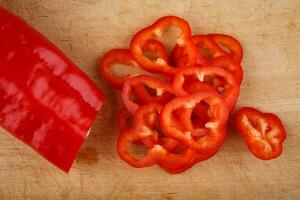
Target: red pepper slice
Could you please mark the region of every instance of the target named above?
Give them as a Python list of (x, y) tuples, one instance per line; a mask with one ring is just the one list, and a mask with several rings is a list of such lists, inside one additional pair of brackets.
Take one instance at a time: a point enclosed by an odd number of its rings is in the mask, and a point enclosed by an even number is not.
[(0, 125), (13, 135), (31, 147), (48, 160), (64, 171), (68, 172), (79, 150), (80, 146), (88, 134), (90, 130), (97, 113), (103, 104), (104, 95), (88, 77), (58, 49), (42, 35), (19, 18), (0, 7), (0, 107)]
[(181, 29), (181, 33), (178, 37), (176, 42), (179, 46), (184, 48), (184, 52), (185, 52), (188, 58), (187, 65), (193, 65), (196, 61), (198, 57), (198, 51), (196, 47), (193, 43), (191, 39), (191, 31), (189, 25), (185, 20), (178, 17), (172, 16), (167, 16), (159, 19), (154, 23), (150, 26), (147, 27), (136, 33), (131, 42), (130, 46), (130, 50), (133, 57), (140, 66), (149, 71), (156, 73), (163, 73), (172, 75), (176, 73), (176, 68), (171, 66), (163, 59), (157, 59), (154, 61), (150, 59), (143, 55), (142, 45), (150, 39), (159, 38), (163, 37), (161, 36), (169, 26), (176, 26)]
[[(211, 153), (216, 151), (223, 143), (225, 139), (226, 135), (226, 124), (228, 117), (228, 109), (224, 100), (221, 96), (216, 93), (206, 91), (194, 94), (183, 97), (179, 97), (175, 98), (165, 105), (161, 113), (160, 120), (162, 129), (166, 135), (170, 137), (178, 140), (182, 142), (183, 144), (200, 153)], [(208, 112), (210, 119), (210, 121), (206, 123), (204, 128), (199, 129), (195, 129), (188, 131), (183, 130), (173, 125), (173, 113), (181, 109), (194, 109), (200, 102), (206, 102), (209, 106)], [(202, 133), (204, 134), (195, 138), (193, 136), (194, 133)], [(184, 120), (191, 120), (189, 117)]]
[(235, 121), (235, 125), (239, 132), (244, 138), (246, 142), (249, 149), (253, 155), (260, 159), (266, 160), (273, 159), (279, 156), (282, 152), (282, 145), (286, 138), (286, 132), (284, 127), (281, 121), (275, 114), (269, 113), (263, 113), (254, 108), (248, 107), (242, 107), (237, 113)]
[(238, 40), (237, 40), (231, 36), (223, 34), (208, 34), (209, 37), (216, 42), (219, 46), (224, 48), (225, 50), (227, 49), (232, 57), (237, 63), (241, 63), (243, 56), (243, 50), (241, 45)]
[(124, 132), (129, 129), (133, 127), (133, 117), (132, 113), (128, 111), (124, 106), (120, 111), (118, 117), (118, 127), (120, 132)]
[(111, 74), (110, 69), (113, 64), (120, 63), (125, 65), (132, 66), (137, 68), (139, 67), (132, 57), (129, 51), (125, 49), (112, 49), (103, 56), (100, 63), (100, 72), (105, 80), (109, 85), (115, 89), (120, 90), (121, 90), (126, 79), (126, 78), (130, 76), (131, 75), (120, 76), (116, 76)]
[[(219, 45), (214, 42), (209, 36), (205, 35), (194, 35), (193, 37), (192, 35), (192, 40), (199, 50), (198, 50), (200, 55), (197, 57), (199, 58), (196, 63), (201, 65), (205, 63), (207, 61), (217, 57), (224, 56), (228, 55), (224, 50), (219, 47)], [(171, 54), (171, 63), (175, 66), (182, 66), (184, 61), (182, 61), (182, 59), (186, 59), (182, 56), (182, 51), (183, 49), (177, 45), (176, 45), (173, 50)]]
[(211, 60), (206, 63), (207, 66), (211, 66), (224, 68), (225, 69), (231, 72), (234, 76), (238, 85), (240, 85), (243, 79), (243, 71), (241, 65), (239, 64), (230, 57), (228, 56), (223, 56)]
[[(121, 159), (122, 159), (126, 162), (134, 167), (145, 167), (150, 166), (157, 163), (157, 160), (162, 157), (164, 157), (167, 152), (160, 144), (154, 145), (156, 138), (158, 134), (155, 129), (157, 125), (158, 121), (158, 114), (163, 107), (159, 104), (151, 103), (142, 106), (138, 109), (134, 115), (133, 124), (133, 128), (125, 132), (122, 132), (119, 136), (117, 144), (117, 149)], [(141, 139), (149, 149), (145, 157), (138, 159), (132, 156), (128, 151), (129, 145), (137, 141), (141, 141)]]
[[(100, 67), (99, 65), (100, 72), (105, 80), (110, 86), (114, 88), (114, 89), (121, 90), (125, 81), (130, 75), (118, 76), (111, 74), (110, 69), (113, 65), (118, 63), (126, 65), (137, 68), (141, 68), (140, 67), (135, 61), (132, 57), (129, 50), (125, 49), (112, 49), (104, 55), (100, 62)], [(142, 47), (142, 51), (144, 52), (148, 52), (159, 58), (164, 59), (167, 63), (168, 61), (168, 56), (166, 51), (163, 45), (159, 41), (153, 40), (148, 40)]]
[[(171, 84), (164, 82), (159, 79), (150, 76), (144, 75), (138, 75), (140, 76), (135, 76), (128, 79), (127, 80), (124, 85), (123, 90), (121, 95), (123, 100), (124, 104), (131, 113), (133, 113), (138, 109), (139, 105), (139, 103), (140, 102), (146, 103), (154, 102), (163, 104), (169, 101), (172, 97), (173, 90)], [(148, 93), (143, 90), (137, 90), (139, 89), (135, 86), (143, 86), (145, 85), (155, 91), (156, 94), (152, 94), (154, 95)], [(138, 96), (137, 94), (138, 102), (134, 102), (131, 98), (131, 95), (133, 91), (133, 88), (135, 88), (139, 94)], [(142, 97), (143, 98), (138, 98), (138, 97)]]
[[(188, 149), (181, 153), (177, 154), (172, 153), (166, 149), (171, 147), (169, 146), (173, 143), (172, 151), (177, 146), (178, 142), (163, 135), (163, 133), (158, 133), (157, 129), (159, 125), (159, 114), (162, 108), (160, 104), (151, 103), (142, 106), (138, 109), (134, 115), (134, 128), (129, 131), (121, 133), (119, 137), (117, 145), (118, 147), (118, 152), (121, 158), (126, 162), (135, 167), (145, 167), (150, 166), (156, 163), (171, 173), (178, 173), (184, 171), (200, 160), (198, 155), (195, 151)], [(128, 152), (128, 148), (130, 144), (137, 140), (137, 138), (142, 140), (149, 149), (146, 155), (142, 159), (138, 159), (134, 157)], [(167, 140), (163, 143), (160, 143), (160, 138), (163, 137)], [(207, 155), (202, 155), (201, 158), (204, 159), (210, 157)]]
[[(191, 76), (197, 79), (201, 82), (208, 82), (214, 85), (216, 85), (215, 86), (216, 90), (224, 96), (226, 103), (231, 111), (232, 111), (236, 103), (239, 93), (239, 86), (236, 81), (234, 77), (229, 71), (219, 67), (207, 66), (203, 67), (193, 67), (183, 68), (179, 70), (174, 79), (173, 85), (175, 94), (179, 96), (184, 96), (190, 93), (187, 92), (184, 87), (186, 77)], [(218, 84), (214, 84), (215, 80), (217, 81), (220, 77), (224, 83), (223, 82), (221, 86)]]

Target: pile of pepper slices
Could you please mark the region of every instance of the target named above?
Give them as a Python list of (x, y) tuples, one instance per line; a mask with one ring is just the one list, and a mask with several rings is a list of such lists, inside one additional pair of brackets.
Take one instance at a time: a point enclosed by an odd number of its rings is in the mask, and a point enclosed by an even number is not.
[[(183, 19), (173, 16), (167, 16), (159, 19), (151, 25), (141, 30), (135, 34), (131, 41), (129, 49), (112, 49), (103, 56), (100, 63), (100, 72), (107, 83), (116, 90), (120, 90), (124, 106), (119, 114), (118, 123), (120, 132), (117, 143), (117, 150), (122, 160), (137, 168), (146, 167), (157, 164), (170, 173), (179, 173), (184, 171), (199, 162), (210, 158), (215, 155), (226, 139), (226, 132), (229, 114), (233, 111), (239, 95), (239, 91), (243, 76), (243, 71), (241, 65), (243, 51), (239, 42), (231, 36), (222, 34), (192, 35), (189, 24)], [(260, 111), (244, 108), (243, 115), (238, 118), (238, 127), (253, 154), (262, 159), (271, 159), (280, 155), (282, 144), (285, 138), (285, 130), (279, 118), (275, 115), (268, 120)], [(177, 26), (181, 31), (176, 40), (176, 44), (169, 56), (167, 51), (160, 39), (170, 26)], [(122, 76), (112, 75), (111, 67), (118, 63), (139, 68), (151, 73), (140, 75), (133, 74)], [(129, 148), (131, 144), (144, 145), (148, 150), (144, 157), (137, 158), (130, 154)], [(272, 130), (272, 141), (259, 136), (255, 137), (256, 130), (264, 136)], [(265, 123), (269, 129), (261, 130)], [(276, 118), (276, 123), (268, 123)], [(249, 116), (247, 109), (252, 111)]]

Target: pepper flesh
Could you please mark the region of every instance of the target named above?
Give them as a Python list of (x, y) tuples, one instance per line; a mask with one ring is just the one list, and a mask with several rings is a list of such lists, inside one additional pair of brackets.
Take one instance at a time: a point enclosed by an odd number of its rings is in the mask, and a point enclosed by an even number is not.
[[(215, 92), (204, 91), (204, 92), (194, 94), (182, 97), (175, 98), (165, 105), (160, 116), (161, 125), (162, 129), (166, 135), (170, 137), (178, 140), (188, 147), (200, 153), (211, 153), (216, 151), (223, 143), (225, 139), (226, 135), (226, 123), (228, 119), (228, 109), (225, 103), (223, 98)], [(210, 108), (209, 107), (208, 113), (210, 113), (210, 120), (206, 123), (204, 128), (188, 130), (184, 130), (175, 126), (173, 122), (173, 113), (177, 110), (185, 108), (193, 110), (202, 100), (209, 104)], [(205, 133), (199, 137), (201, 138), (197, 138), (192, 137), (193, 133)], [(192, 124), (188, 122), (191, 121), (190, 117), (186, 117), (185, 119), (181, 119), (187, 121), (185, 124)]]
[(275, 114), (269, 113), (263, 113), (258, 110), (254, 108), (248, 107), (242, 107), (237, 113), (235, 121), (235, 124), (238, 131), (244, 138), (251, 153), (255, 156), (260, 159), (266, 160), (273, 159), (279, 156), (282, 152), (282, 145), (286, 138), (286, 132), (284, 127), (281, 121)]
[(176, 44), (183, 48), (186, 56), (187, 56), (187, 61), (186, 65), (191, 65), (195, 64), (195, 63), (198, 58), (198, 52), (196, 47), (193, 43), (191, 39), (191, 30), (188, 23), (183, 19), (173, 16), (167, 16), (159, 19), (150, 26), (147, 27), (136, 33), (131, 42), (130, 47), (131, 54), (138, 64), (146, 70), (156, 73), (160, 73), (162, 72), (166, 74), (173, 75), (176, 73), (176, 69), (174, 66), (170, 66), (164, 59), (151, 60), (143, 55), (142, 47), (149, 39), (153, 39), (156, 37), (160, 38), (166, 29), (170, 26), (175, 26), (180, 28), (181, 32), (177, 39)]
[[(175, 94), (179, 96), (184, 96), (188, 94), (188, 91), (184, 87), (185, 82), (187, 77), (191, 76), (201, 83), (210, 81), (210, 85), (211, 83), (219, 93), (221, 93), (225, 100), (231, 112), (233, 110), (237, 100), (239, 93), (239, 86), (236, 80), (231, 72), (222, 68), (212, 66), (198, 67), (194, 67), (189, 67), (180, 69), (176, 75), (174, 79), (173, 85)], [(221, 85), (219, 85), (218, 77), (223, 79)], [(206, 80), (210, 78), (205, 78), (211, 76), (213, 80)], [(224, 89), (220, 92), (219, 89)]]
[(243, 49), (241, 45), (238, 40), (237, 40), (231, 36), (223, 34), (208, 34), (209, 37), (216, 42), (219, 46), (224, 48), (228, 50), (233, 59), (238, 63), (241, 63), (243, 56)]
[[(116, 76), (118, 75), (111, 74), (110, 69), (113, 65), (118, 63), (129, 66), (137, 68), (141, 68), (140, 67), (135, 61), (131, 55), (129, 50), (125, 49), (113, 49), (109, 51), (102, 57), (102, 58), (99, 64), (100, 66), (99, 65), (100, 72), (107, 83), (112, 87), (117, 90), (122, 90), (123, 85), (126, 79), (130, 77), (130, 75)], [(164, 60), (169, 63), (167, 53), (163, 45), (159, 41), (155, 40), (148, 40), (142, 47), (142, 51), (145, 52), (149, 52), (156, 56), (156, 57)], [(141, 73), (146, 73), (145, 71), (143, 72), (140, 69)]]
[[(172, 85), (154, 77), (146, 75), (138, 75), (140, 76), (135, 76), (130, 78), (126, 80), (125, 85), (124, 83), (122, 94), (121, 94), (123, 102), (126, 107), (131, 113), (135, 113), (135, 112), (138, 108), (140, 104), (140, 102), (146, 103), (154, 102), (163, 104), (169, 101), (172, 97), (173, 89), (172, 90)], [(148, 93), (143, 89), (139, 90), (139, 88), (144, 87), (143, 85), (145, 85), (150, 88), (154, 90), (156, 94), (153, 95), (153, 96)], [(138, 98), (139, 102), (136, 102), (135, 102), (131, 99), (131, 95), (134, 91), (135, 89), (137, 94), (136, 97)], [(138, 88), (135, 86), (139, 86)]]
[(68, 172), (79, 150), (80, 146), (88, 134), (95, 118), (103, 103), (104, 95), (88, 77), (59, 50), (43, 36), (19, 18), (0, 7), (0, 116), (0, 125), (7, 131), (31, 147), (45, 158), (64, 171)]

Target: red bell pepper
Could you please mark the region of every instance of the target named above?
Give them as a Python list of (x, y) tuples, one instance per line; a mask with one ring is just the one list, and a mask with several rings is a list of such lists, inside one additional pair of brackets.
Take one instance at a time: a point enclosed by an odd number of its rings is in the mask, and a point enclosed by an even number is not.
[[(132, 57), (129, 50), (123, 49), (112, 49), (103, 56), (99, 64), (100, 64), (99, 68), (102, 75), (102, 76), (109, 85), (115, 89), (120, 90), (121, 90), (126, 79), (127, 78), (132, 75), (117, 76), (113, 74), (112, 74), (110, 70), (113, 65), (118, 63), (130, 66), (136, 68), (140, 68), (140, 67), (135, 61)], [(167, 62), (169, 62), (167, 53), (163, 45), (159, 41), (153, 40), (148, 40), (142, 47), (142, 52), (147, 52), (152, 54), (158, 58), (165, 60)]]
[(235, 121), (235, 125), (239, 132), (244, 138), (246, 142), (249, 149), (253, 155), (260, 159), (266, 160), (273, 159), (279, 156), (282, 152), (282, 145), (286, 138), (286, 132), (284, 127), (281, 121), (275, 114), (271, 113), (263, 113), (254, 108), (248, 107), (242, 107), (237, 113)]
[[(201, 155), (192, 150), (187, 148), (181, 153), (177, 153), (173, 152), (179, 143), (177, 141), (167, 137), (158, 129), (160, 128), (159, 121), (159, 114), (162, 109), (162, 105), (154, 103), (150, 103), (142, 106), (138, 109), (134, 115), (133, 124), (133, 128), (121, 133), (118, 140), (117, 145), (118, 152), (121, 158), (126, 162), (135, 167), (146, 167), (155, 164), (159, 165), (171, 173), (178, 173), (182, 172), (186, 170), (201, 160), (207, 159), (215, 153)], [(141, 159), (136, 158), (131, 155), (128, 151), (129, 145), (136, 142), (142, 140), (148, 149), (148, 151), (145, 156)], [(166, 140), (161, 140), (163, 138)]]
[(221, 47), (225, 50), (227, 50), (232, 57), (237, 63), (241, 63), (243, 56), (243, 50), (241, 45), (238, 40), (237, 40), (231, 36), (223, 34), (208, 34), (209, 37), (213, 40)]
[[(176, 75), (174, 79), (173, 85), (175, 94), (179, 96), (184, 96), (190, 94), (185, 89), (184, 85), (185, 83), (185, 79), (191, 76), (201, 82), (206, 82), (211, 84), (215, 87), (217, 91), (223, 95), (230, 111), (232, 111), (236, 103), (239, 93), (239, 86), (233, 75), (229, 71), (219, 67), (206, 66), (204, 67), (189, 67), (180, 69)], [(220, 86), (218, 79), (221, 79), (222, 83)]]
[(143, 29), (136, 33), (131, 42), (130, 46), (130, 50), (133, 57), (140, 66), (149, 71), (156, 73), (161, 73), (168, 74), (172, 75), (176, 73), (176, 69), (168, 64), (165, 60), (160, 58), (155, 60), (152, 60), (143, 55), (142, 47), (148, 40), (156, 38), (161, 38), (166, 29), (170, 26), (174, 26), (178, 27), (181, 31), (181, 33), (176, 40), (176, 44), (183, 48), (183, 52), (187, 57), (187, 63), (184, 65), (191, 65), (195, 64), (195, 63), (198, 58), (198, 51), (191, 39), (191, 30), (188, 23), (183, 19), (173, 16), (167, 16), (159, 19), (150, 26)]
[(206, 65), (209, 66), (220, 67), (225, 69), (231, 72), (234, 76), (238, 85), (241, 85), (241, 83), (243, 79), (243, 71), (241, 65), (235, 61), (229, 56), (221, 56), (223, 57), (218, 57), (207, 62)]
[[(166, 104), (161, 113), (160, 118), (161, 125), (162, 129), (167, 136), (179, 140), (186, 146), (191, 148), (199, 153), (208, 154), (215, 152), (223, 143), (225, 139), (226, 135), (226, 125), (229, 111), (227, 106), (223, 98), (215, 92), (204, 91), (204, 92), (194, 94), (175, 98)], [(200, 102), (204, 102), (209, 105), (208, 111), (207, 112), (210, 119), (203, 128), (193, 128), (193, 126), (191, 130), (184, 130), (174, 125), (174, 113), (179, 110), (185, 109), (189, 109), (193, 110)], [(181, 119), (181, 121), (191, 121), (190, 117), (185, 117), (185, 119)], [(190, 124), (192, 123), (186, 122), (184, 124)], [(193, 137), (194, 133), (198, 137)]]
[(130, 52), (128, 50), (124, 49), (112, 49), (103, 56), (100, 63), (100, 72), (105, 81), (112, 87), (117, 90), (121, 90), (126, 79), (126, 78), (130, 76), (131, 75), (120, 76), (116, 76), (111, 74), (110, 69), (113, 64), (119, 63), (130, 66), (138, 68), (140, 67), (138, 65), (131, 56)]
[(89, 78), (58, 49), (42, 35), (19, 18), (0, 7), (0, 120), (0, 124), (3, 128), (35, 150), (48, 160), (64, 171), (68, 172), (79, 150), (80, 146), (88, 134), (90, 130), (97, 113), (103, 104), (104, 95)]
[[(126, 80), (125, 85), (124, 83), (122, 94), (121, 94), (123, 102), (127, 109), (132, 113), (134, 113), (138, 108), (141, 103), (148, 103), (152, 102), (161, 103), (163, 104), (167, 102), (171, 99), (173, 95), (172, 94), (173, 92), (172, 85), (154, 77), (146, 75), (138, 75), (140, 76), (135, 76), (130, 78)], [(149, 88), (155, 92), (155, 94), (150, 94), (146, 91), (145, 86)], [(138, 99), (132, 99), (132, 95), (135, 90), (137, 94), (135, 97)], [(139, 90), (140, 87), (136, 87), (137, 86), (141, 86), (145, 89)]]
[[(217, 57), (229, 55), (225, 51), (208, 36), (206, 35), (194, 35), (193, 37), (192, 35), (192, 40), (198, 49), (199, 53), (199, 58), (196, 63), (200, 65), (202, 65), (207, 61)], [(175, 66), (182, 66), (182, 59), (185, 59), (182, 54), (183, 48), (177, 45), (176, 45), (172, 51), (171, 56), (171, 63)]]

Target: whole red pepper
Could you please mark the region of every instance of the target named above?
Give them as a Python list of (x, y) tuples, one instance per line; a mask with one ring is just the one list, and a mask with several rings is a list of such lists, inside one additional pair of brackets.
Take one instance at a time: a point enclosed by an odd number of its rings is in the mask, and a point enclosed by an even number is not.
[(58, 49), (42, 35), (19, 18), (0, 7), (0, 121), (0, 125), (13, 135), (31, 147), (48, 160), (64, 171), (68, 172), (79, 150), (80, 146), (88, 134), (95, 118), (103, 103), (104, 95), (89, 78)]

